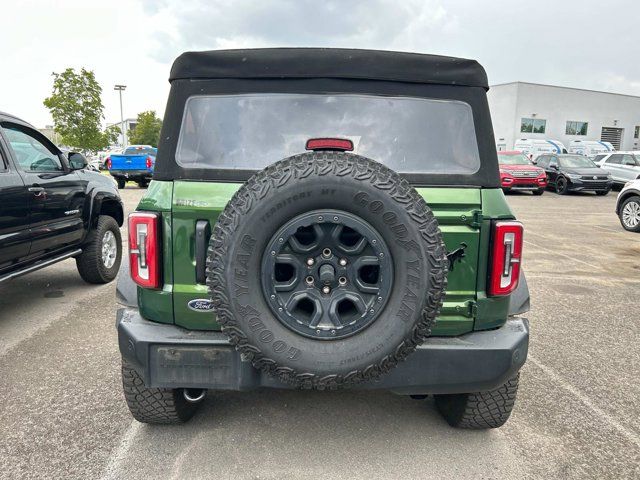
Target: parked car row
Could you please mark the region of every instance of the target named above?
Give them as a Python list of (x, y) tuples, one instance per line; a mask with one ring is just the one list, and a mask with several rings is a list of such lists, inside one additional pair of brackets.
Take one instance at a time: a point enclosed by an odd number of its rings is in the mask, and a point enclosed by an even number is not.
[(597, 195), (607, 195), (615, 184), (625, 184), (617, 198), (616, 212), (624, 229), (634, 232), (640, 232), (640, 157), (639, 152), (613, 152), (597, 155), (594, 161), (585, 155), (552, 153), (539, 155), (533, 163), (526, 154), (520, 151), (499, 151), (498, 155), (502, 190), (506, 193), (513, 191), (530, 191), (535, 195), (542, 195), (548, 187), (561, 196), (571, 192), (593, 192)]
[(514, 149), (523, 153), (534, 161), (539, 155), (551, 153), (562, 154), (572, 153), (592, 157), (596, 155), (608, 154), (615, 151), (614, 147), (610, 142), (602, 141), (574, 140), (570, 142), (568, 149), (561, 141), (550, 139), (520, 139), (515, 142)]
[(587, 157), (582, 155), (553, 153), (539, 155), (534, 163), (523, 152), (515, 151), (503, 151), (498, 153), (502, 189), (506, 192), (517, 190), (522, 191), (530, 191), (535, 195), (542, 195), (547, 188), (552, 188), (556, 193), (563, 195), (573, 191), (592, 191), (599, 195), (605, 195), (612, 189), (613, 181), (611, 174), (607, 171), (602, 169)]

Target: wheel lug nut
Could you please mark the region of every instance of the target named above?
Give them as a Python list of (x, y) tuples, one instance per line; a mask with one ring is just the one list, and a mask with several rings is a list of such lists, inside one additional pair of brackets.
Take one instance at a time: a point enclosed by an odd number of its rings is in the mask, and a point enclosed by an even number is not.
[(329, 294), (331, 290), (329, 286), (325, 286), (322, 288), (322, 292), (325, 294)]
[(342, 286), (346, 285), (347, 281), (348, 280), (344, 277), (340, 277), (338, 281), (340, 283), (338, 284)]
[(326, 258), (330, 257), (331, 255), (331, 250), (329, 248), (325, 248), (322, 253), (322, 255)]
[(308, 258), (306, 262), (308, 266), (313, 266), (315, 262), (313, 258)]
[(313, 285), (314, 283), (314, 278), (311, 276), (307, 276), (305, 280), (308, 285)]
[(347, 264), (347, 260), (344, 258), (343, 258), (339, 260), (339, 264), (342, 266), (346, 266)]

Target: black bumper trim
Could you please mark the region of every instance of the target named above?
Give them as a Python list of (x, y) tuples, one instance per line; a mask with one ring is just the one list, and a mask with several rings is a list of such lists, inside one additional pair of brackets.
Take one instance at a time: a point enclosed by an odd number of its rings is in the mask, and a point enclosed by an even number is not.
[[(117, 325), (120, 351), (139, 373), (148, 387), (187, 388), (202, 388), (218, 390), (249, 390), (262, 387), (279, 388), (293, 388), (257, 370), (236, 351), (222, 332), (186, 330), (177, 326), (147, 321), (141, 317), (137, 309), (122, 308), (117, 311)], [(490, 390), (500, 386), (519, 371), (526, 359), (528, 349), (529, 327), (527, 319), (515, 317), (508, 320), (505, 325), (495, 330), (474, 332), (456, 337), (430, 337), (412, 354), (389, 373), (378, 380), (353, 386), (360, 389), (385, 389), (401, 394), (437, 394), (474, 392)]]

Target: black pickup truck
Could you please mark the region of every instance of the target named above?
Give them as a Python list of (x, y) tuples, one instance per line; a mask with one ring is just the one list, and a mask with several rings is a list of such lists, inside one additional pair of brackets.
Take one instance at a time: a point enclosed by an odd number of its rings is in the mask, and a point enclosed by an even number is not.
[(64, 153), (31, 125), (11, 115), (0, 112), (0, 283), (53, 264), (65, 259), (75, 257), (81, 278), (90, 283), (108, 283), (116, 277), (120, 265), (122, 248), (120, 230), (124, 217), (122, 203), (114, 181), (109, 177), (87, 169), (86, 159), (79, 153)]

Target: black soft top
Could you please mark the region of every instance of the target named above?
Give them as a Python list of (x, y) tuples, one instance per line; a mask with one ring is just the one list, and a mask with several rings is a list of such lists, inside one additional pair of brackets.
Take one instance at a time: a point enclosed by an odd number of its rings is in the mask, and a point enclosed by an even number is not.
[(175, 61), (170, 72), (170, 81), (181, 79), (225, 79), (316, 78), (361, 79), (447, 85), (458, 85), (488, 89), (488, 82), (485, 70), (480, 64), (473, 60), (444, 56), (388, 51), (352, 49), (318, 48), (268, 48), (264, 49), (248, 49), (220, 50), (182, 53)]

